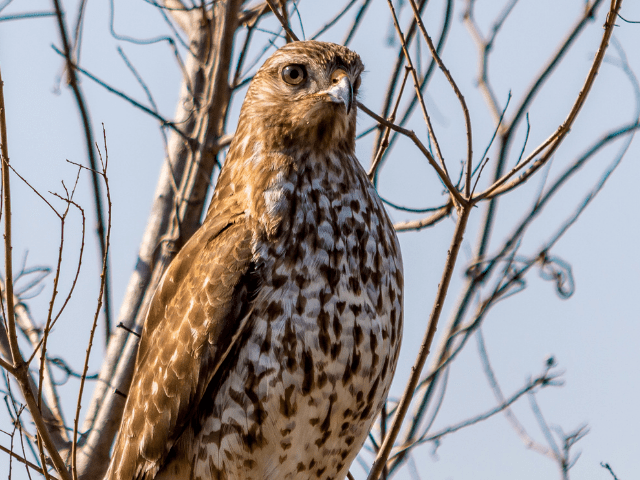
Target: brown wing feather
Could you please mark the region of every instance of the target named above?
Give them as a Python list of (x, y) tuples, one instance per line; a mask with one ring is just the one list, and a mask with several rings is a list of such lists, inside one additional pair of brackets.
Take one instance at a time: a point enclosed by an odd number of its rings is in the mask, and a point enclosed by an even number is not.
[(136, 362), (136, 369), (126, 404), (120, 433), (113, 452), (107, 480), (125, 480), (153, 478), (182, 432), (210, 381), (241, 330), (246, 308), (252, 294), (251, 235), (240, 212), (230, 216), (228, 211), (226, 215), (210, 218), (183, 248), (168, 269), (154, 297), (144, 328)]

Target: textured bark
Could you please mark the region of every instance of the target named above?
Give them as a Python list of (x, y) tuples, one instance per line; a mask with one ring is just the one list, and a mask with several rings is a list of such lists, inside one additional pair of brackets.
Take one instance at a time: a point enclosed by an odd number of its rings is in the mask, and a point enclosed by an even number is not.
[[(198, 227), (216, 160), (218, 140), (221, 136), (229, 98), (229, 73), (233, 43), (241, 1), (231, 0), (215, 3), (212, 18), (204, 20), (202, 11), (190, 11), (192, 27), (188, 30), (192, 54), (186, 63), (188, 78), (183, 84), (175, 122), (183, 126), (184, 137), (174, 132), (170, 138), (168, 156), (163, 166), (149, 220), (140, 248), (137, 264), (128, 286), (118, 320), (133, 330), (141, 330), (151, 298), (163, 273), (179, 249)], [(114, 388), (126, 394), (130, 383), (139, 339), (122, 329), (112, 336), (83, 430), (91, 430), (78, 454), (79, 477), (87, 479), (101, 478), (107, 468), (110, 448), (118, 429), (125, 401), (123, 396), (114, 394)], [(186, 12), (181, 12), (181, 24), (185, 22)]]

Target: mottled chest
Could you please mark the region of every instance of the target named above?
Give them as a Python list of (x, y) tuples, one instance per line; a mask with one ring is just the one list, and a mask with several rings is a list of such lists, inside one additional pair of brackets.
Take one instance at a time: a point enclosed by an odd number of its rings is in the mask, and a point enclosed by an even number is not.
[[(378, 198), (367, 179), (348, 169), (339, 169), (340, 165), (330, 164), (317, 171), (304, 171), (285, 182), (277, 183), (265, 193), (268, 221), (275, 222), (277, 234), (270, 238), (257, 238), (254, 247), (257, 262), (262, 264), (262, 284), (256, 304), (256, 317), (283, 332), (289, 324), (298, 337), (304, 338), (307, 332), (313, 332), (314, 338), (308, 338), (308, 346), (334, 362), (343, 347), (361, 343), (364, 336), (374, 333), (395, 345), (397, 332), (393, 325), (392, 313), (401, 291), (401, 263), (396, 237)], [(378, 347), (373, 346), (371, 363), (375, 366)], [(283, 334), (277, 339), (283, 341), (288, 337)]]
[[(253, 241), (254, 262), (259, 265), (260, 287), (249, 318), (250, 331), (230, 356), (228, 371), (220, 388), (213, 396), (198, 436), (200, 448), (196, 469), (204, 478), (304, 479), (309, 478), (344, 478), (387, 394), (397, 359), (402, 327), (402, 266), (396, 237), (379, 200), (363, 173), (333, 167), (318, 171), (303, 171), (273, 183), (264, 193), (264, 223), (271, 228), (271, 235), (256, 235)], [(207, 477), (212, 468), (226, 474)]]

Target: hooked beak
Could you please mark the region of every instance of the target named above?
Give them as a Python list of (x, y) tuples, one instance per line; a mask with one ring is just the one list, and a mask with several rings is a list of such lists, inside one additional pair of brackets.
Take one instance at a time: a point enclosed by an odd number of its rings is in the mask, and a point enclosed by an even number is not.
[(347, 114), (349, 114), (353, 103), (353, 91), (351, 82), (347, 73), (343, 70), (339, 69), (334, 72), (332, 76), (332, 86), (325, 92), (333, 103), (343, 103), (346, 108)]

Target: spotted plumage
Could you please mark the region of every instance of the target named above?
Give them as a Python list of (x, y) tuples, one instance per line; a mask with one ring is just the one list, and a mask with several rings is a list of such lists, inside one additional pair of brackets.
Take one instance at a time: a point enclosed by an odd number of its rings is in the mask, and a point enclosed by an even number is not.
[(291, 43), (275, 52), (254, 77), (242, 108), (237, 129), (204, 223), (175, 258), (158, 287), (146, 321), (122, 423), (106, 479), (111, 480), (271, 480), (344, 479), (386, 397), (398, 357), (402, 328), (402, 265), (398, 241), (381, 202), (355, 155), (356, 100), (363, 65), (358, 55), (339, 45), (311, 41)]

